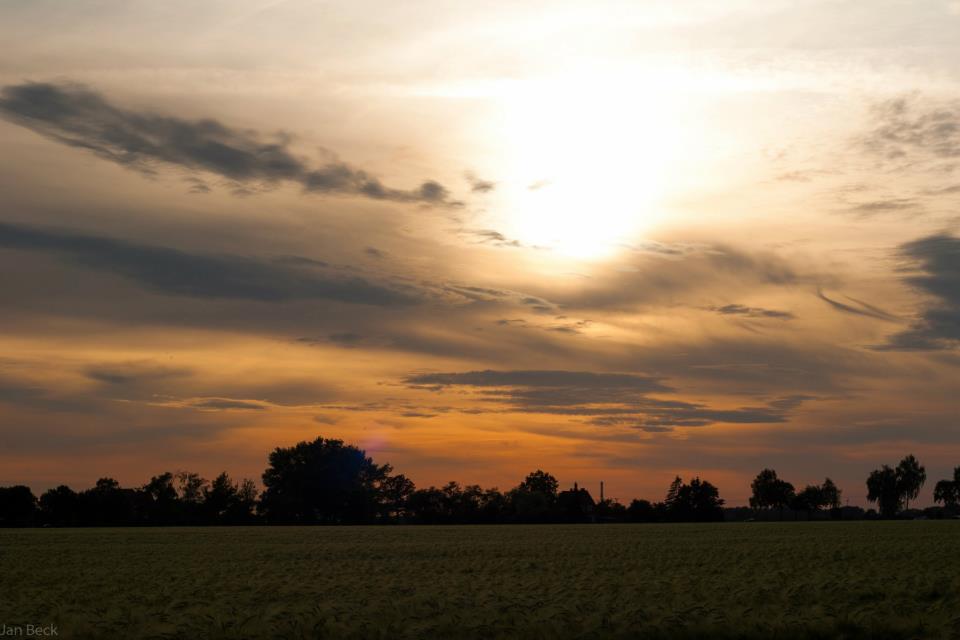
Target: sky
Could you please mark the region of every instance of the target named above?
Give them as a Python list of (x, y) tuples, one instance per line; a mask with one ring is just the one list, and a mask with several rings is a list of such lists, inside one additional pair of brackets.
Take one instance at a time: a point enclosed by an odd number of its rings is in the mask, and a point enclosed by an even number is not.
[(914, 452), (929, 476), (920, 504), (929, 504), (933, 484), (960, 464), (960, 2), (923, 0), (551, 2), (409, 2), (6, 0), (0, 9), (0, 484), (88, 487), (105, 474), (133, 487), (166, 470), (260, 478), (270, 450), (320, 436), (351, 442), (423, 486), (454, 480), (508, 489), (536, 468), (618, 499), (660, 499), (673, 476), (706, 478), (730, 504), (745, 504), (752, 476), (769, 466), (799, 487), (831, 476), (851, 503), (864, 505), (868, 471)]

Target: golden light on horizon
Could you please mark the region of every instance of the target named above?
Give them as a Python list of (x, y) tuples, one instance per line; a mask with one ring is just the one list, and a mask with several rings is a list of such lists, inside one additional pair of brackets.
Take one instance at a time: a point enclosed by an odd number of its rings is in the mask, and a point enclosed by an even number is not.
[[(760, 458), (803, 483), (834, 473), (855, 499), (874, 460), (892, 460), (905, 442), (939, 474), (955, 466), (957, 335), (956, 247), (960, 246), (960, 77), (955, 66), (957, 14), (947, 1), (811, 7), (785, 2), (422, 3), (232, 2), (131, 4), (77, 1), (0, 4), (0, 31), (7, 45), (0, 72), (0, 185), (7, 205), (0, 217), (0, 272), (12, 274), (0, 287), (0, 455), (7, 484), (86, 486), (108, 472), (127, 485), (169, 467), (257, 477), (271, 448), (322, 435), (362, 445), (422, 486), (450, 481), (507, 487), (538, 465), (565, 482), (604, 478), (611, 495), (657, 497), (679, 471), (720, 480), (726, 500), (742, 501)], [(421, 371), (440, 375), (440, 382), (411, 383)]]

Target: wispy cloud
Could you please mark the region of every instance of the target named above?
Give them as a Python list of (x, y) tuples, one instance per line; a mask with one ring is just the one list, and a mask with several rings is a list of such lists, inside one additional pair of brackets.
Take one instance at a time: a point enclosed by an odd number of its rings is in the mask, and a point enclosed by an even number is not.
[(163, 294), (205, 298), (230, 298), (269, 301), (304, 299), (323, 299), (349, 303), (388, 306), (415, 304), (418, 300), (414, 294), (373, 283), (358, 277), (325, 273), (314, 261), (306, 259), (290, 261), (289, 257), (276, 261), (234, 255), (193, 253), (174, 248), (136, 243), (105, 237), (53, 231), (0, 223), (0, 248), (50, 253), (86, 268), (113, 273), (134, 281), (146, 288)]
[(780, 398), (766, 405), (728, 409), (715, 408), (701, 403), (655, 398), (649, 394), (673, 393), (673, 389), (656, 377), (622, 373), (599, 373), (582, 371), (526, 370), (484, 370), (453, 373), (416, 374), (408, 377), (403, 381), (412, 388), (438, 392), (451, 387), (477, 390), (480, 406), (470, 409), (472, 413), (495, 412), (509, 412), (580, 417), (595, 425), (666, 429), (676, 427), (697, 427), (718, 423), (763, 424), (786, 422), (789, 412), (811, 396), (793, 396), (787, 399)]
[(817, 289), (817, 297), (825, 302), (835, 309), (842, 312), (857, 315), (888, 321), (900, 321), (899, 317), (876, 306), (850, 297), (846, 297), (852, 304), (847, 304), (828, 297), (821, 289)]
[(894, 160), (912, 157), (945, 159), (960, 157), (960, 103), (925, 100), (912, 96), (883, 101), (874, 107), (875, 124), (873, 128), (863, 139), (865, 146), (871, 151), (885, 158)]
[(788, 320), (796, 318), (793, 314), (789, 312), (755, 307), (751, 307), (739, 304), (730, 304), (719, 307), (712, 307), (709, 309), (721, 315), (726, 315), (739, 316), (756, 319), (769, 318), (783, 320)]
[[(375, 176), (337, 160), (314, 166), (291, 150), (289, 136), (276, 135), (269, 139), (256, 132), (231, 128), (213, 119), (190, 120), (173, 116), (128, 110), (110, 103), (100, 94), (81, 86), (68, 84), (26, 83), (4, 87), (0, 93), (0, 115), (45, 136), (70, 146), (88, 150), (105, 159), (139, 171), (153, 172), (156, 164), (163, 163), (215, 174), (235, 182), (241, 193), (250, 192), (256, 183), (274, 184), (283, 181), (299, 184), (305, 192), (350, 195), (379, 200), (444, 205), (454, 204), (447, 189), (437, 181), (427, 180), (411, 191), (386, 186)], [(192, 190), (205, 193), (210, 187), (201, 180), (194, 180)]]

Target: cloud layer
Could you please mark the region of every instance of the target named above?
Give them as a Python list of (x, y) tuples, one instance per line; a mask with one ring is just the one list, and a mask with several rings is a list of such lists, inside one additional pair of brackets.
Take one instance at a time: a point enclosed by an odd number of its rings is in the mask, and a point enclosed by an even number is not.
[(266, 301), (317, 299), (383, 306), (409, 305), (417, 301), (413, 294), (371, 283), (359, 277), (346, 277), (325, 273), (323, 263), (299, 257), (285, 257), (270, 261), (242, 256), (193, 253), (173, 248), (135, 243), (104, 237), (52, 231), (0, 223), (0, 248), (48, 253), (86, 268), (117, 274), (157, 293), (210, 299), (227, 298)]
[[(701, 403), (649, 397), (649, 394), (670, 394), (676, 391), (662, 382), (660, 378), (636, 374), (557, 370), (485, 370), (454, 373), (414, 374), (403, 381), (412, 388), (439, 391), (450, 388), (479, 390), (479, 403), (471, 408), (469, 412), (506, 411), (510, 412), (587, 418), (590, 424), (601, 426), (624, 426), (651, 432), (664, 432), (676, 427), (699, 427), (717, 423), (738, 424), (766, 424), (786, 422), (789, 412), (811, 397), (797, 396), (777, 399), (764, 406), (717, 409)], [(484, 403), (497, 403), (501, 408), (484, 407)]]
[(901, 248), (902, 256), (915, 264), (918, 272), (906, 277), (906, 282), (928, 297), (929, 301), (919, 314), (919, 318), (906, 330), (894, 335), (882, 349), (923, 350), (955, 349), (960, 347), (960, 238), (945, 234), (935, 234), (904, 244)]
[[(222, 176), (240, 185), (269, 184), (286, 181), (299, 184), (306, 192), (350, 195), (382, 200), (431, 204), (450, 204), (448, 190), (436, 181), (428, 180), (412, 191), (386, 187), (378, 178), (338, 160), (314, 167), (291, 151), (289, 136), (278, 135), (270, 142), (256, 132), (233, 129), (213, 119), (192, 120), (124, 109), (113, 105), (98, 93), (81, 86), (44, 83), (26, 83), (4, 87), (0, 92), (0, 114), (10, 120), (66, 145), (88, 150), (109, 161), (148, 173), (159, 162)], [(207, 187), (201, 182), (196, 187), (203, 191)]]

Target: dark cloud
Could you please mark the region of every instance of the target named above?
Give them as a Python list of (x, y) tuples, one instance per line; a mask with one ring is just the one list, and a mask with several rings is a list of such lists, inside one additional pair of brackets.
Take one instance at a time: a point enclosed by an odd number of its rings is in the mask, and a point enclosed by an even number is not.
[(919, 271), (906, 277), (906, 282), (931, 298), (931, 304), (921, 311), (920, 316), (908, 329), (891, 337), (887, 343), (876, 348), (883, 350), (920, 350), (953, 349), (960, 346), (960, 238), (944, 234), (936, 234), (902, 245), (900, 249), (902, 256), (915, 264)]
[(655, 241), (646, 241), (636, 244), (624, 245), (629, 249), (638, 253), (646, 253), (664, 256), (682, 256), (700, 249), (705, 248), (701, 245), (681, 243), (666, 243)]
[(818, 289), (817, 296), (836, 310), (846, 313), (868, 317), (888, 321), (899, 321), (898, 317), (874, 305), (847, 296), (846, 299), (854, 304), (848, 304), (832, 299)]
[(654, 391), (670, 391), (658, 378), (633, 374), (617, 373), (598, 373), (582, 371), (547, 370), (510, 370), (506, 371), (484, 370), (456, 373), (427, 373), (410, 376), (405, 379), (406, 383), (412, 385), (432, 385), (443, 386), (464, 385), (478, 387), (504, 387), (511, 386), (536, 387), (561, 387), (589, 389), (608, 389), (613, 388), (647, 392)]
[(347, 346), (350, 347), (355, 346), (363, 340), (363, 336), (359, 334), (351, 332), (339, 332), (337, 333), (333, 333), (328, 336), (328, 340), (333, 343), (343, 346)]
[(303, 263), (285, 258), (278, 262), (241, 256), (192, 253), (168, 247), (140, 244), (104, 237), (51, 231), (0, 223), (0, 249), (9, 249), (50, 253), (84, 267), (112, 273), (133, 280), (143, 287), (163, 294), (204, 298), (229, 298), (266, 301), (278, 301), (304, 299), (321, 299), (349, 303), (385, 306), (410, 305), (418, 300), (409, 293), (375, 284), (358, 277), (344, 277), (319, 273), (314, 269), (299, 268), (299, 264), (315, 264), (311, 261)]
[(506, 411), (520, 413), (588, 417), (588, 423), (601, 426), (658, 427), (697, 427), (718, 423), (761, 424), (786, 422), (789, 411), (812, 397), (799, 395), (777, 399), (763, 406), (720, 409), (698, 403), (647, 397), (649, 393), (668, 393), (673, 390), (655, 377), (617, 373), (599, 373), (580, 371), (533, 371), (529, 370), (501, 371), (486, 370), (455, 373), (416, 374), (403, 380), (410, 387), (438, 391), (451, 387), (475, 388), (479, 391), (481, 403), (499, 403), (505, 408), (471, 409), (472, 413)]
[(460, 232), (477, 239), (480, 244), (489, 244), (500, 247), (519, 247), (523, 246), (518, 240), (509, 238), (502, 233), (498, 231), (490, 229), (470, 229)]
[(960, 103), (955, 102), (941, 103), (919, 103), (919, 98), (899, 98), (880, 103), (874, 107), (875, 124), (873, 128), (863, 140), (867, 148), (888, 159), (902, 159), (911, 156), (925, 156), (939, 159), (960, 157)]
[(869, 216), (888, 213), (909, 212), (919, 212), (921, 208), (921, 203), (917, 200), (913, 198), (891, 198), (889, 199), (877, 200), (865, 202), (850, 206), (847, 211), (854, 214), (862, 216)]
[(192, 373), (189, 369), (165, 367), (148, 362), (136, 362), (130, 363), (89, 366), (83, 373), (89, 379), (111, 386), (128, 386), (188, 376)]
[(0, 377), (0, 404), (7, 404), (41, 408), (46, 410), (55, 411), (59, 410), (66, 411), (82, 410), (84, 407), (77, 405), (70, 401), (56, 396), (43, 386)]
[[(502, 327), (510, 327), (520, 329), (533, 329), (565, 334), (576, 335), (581, 334), (583, 330), (590, 326), (591, 322), (588, 320), (581, 320), (566, 322), (562, 322), (558, 324), (548, 324), (544, 325), (531, 323), (524, 319), (497, 319), (496, 324)], [(556, 316), (555, 320), (566, 320), (566, 316)]]
[(729, 315), (742, 316), (752, 318), (769, 318), (785, 320), (794, 319), (795, 317), (792, 313), (755, 307), (750, 307), (739, 304), (729, 304), (721, 307), (711, 307), (712, 310), (721, 315)]
[(369, 246), (364, 249), (365, 254), (376, 259), (382, 259), (386, 257), (386, 253), (381, 250), (371, 246)]
[(271, 259), (271, 262), (277, 264), (297, 266), (303, 266), (323, 268), (331, 266), (327, 262), (301, 256), (291, 255), (283, 255)]
[(207, 398), (192, 401), (188, 404), (192, 407), (205, 410), (264, 410), (267, 408), (264, 404), (255, 401), (228, 399), (230, 398)]
[(947, 195), (960, 194), (960, 184), (956, 184), (948, 186), (937, 188), (929, 189), (923, 192), (926, 195), (936, 196)]
[(204, 194), (209, 193), (213, 190), (206, 182), (196, 177), (191, 176), (184, 179), (185, 182), (190, 185), (188, 192), (196, 194)]
[(462, 298), (472, 302), (495, 302), (504, 301), (517, 296), (517, 294), (508, 290), (470, 285), (453, 283), (449, 283), (442, 286), (443, 291), (453, 295), (458, 298)]
[(360, 334), (352, 332), (335, 332), (322, 337), (311, 337), (307, 336), (296, 338), (296, 342), (310, 346), (315, 346), (327, 344), (331, 344), (346, 348), (353, 348), (358, 346), (365, 341), (365, 337)]
[(487, 193), (493, 191), (496, 187), (496, 183), (478, 178), (477, 176), (470, 172), (466, 172), (465, 176), (471, 188), (471, 191), (475, 193)]
[(676, 300), (678, 295), (701, 289), (755, 290), (765, 286), (784, 286), (795, 285), (804, 279), (789, 262), (774, 253), (764, 252), (746, 252), (730, 246), (655, 245), (638, 251), (628, 264), (615, 271), (590, 280), (586, 285), (573, 290), (567, 289), (561, 294), (549, 296), (554, 303), (567, 309), (602, 310), (633, 310), (642, 305), (652, 305)]
[[(231, 128), (213, 119), (191, 120), (123, 109), (112, 104), (95, 92), (77, 85), (36, 83), (6, 86), (0, 93), (0, 115), (27, 128), (67, 145), (88, 150), (105, 159), (130, 168), (150, 173), (158, 162), (209, 172), (234, 181), (240, 193), (256, 192), (256, 183), (272, 184), (285, 181), (297, 183), (307, 192), (353, 195), (380, 200), (452, 205), (447, 188), (430, 179), (411, 191), (386, 187), (374, 176), (336, 160), (315, 168), (291, 151), (289, 136), (278, 135), (269, 141), (256, 132)], [(194, 181), (192, 190), (203, 192), (210, 189), (203, 181)]]

